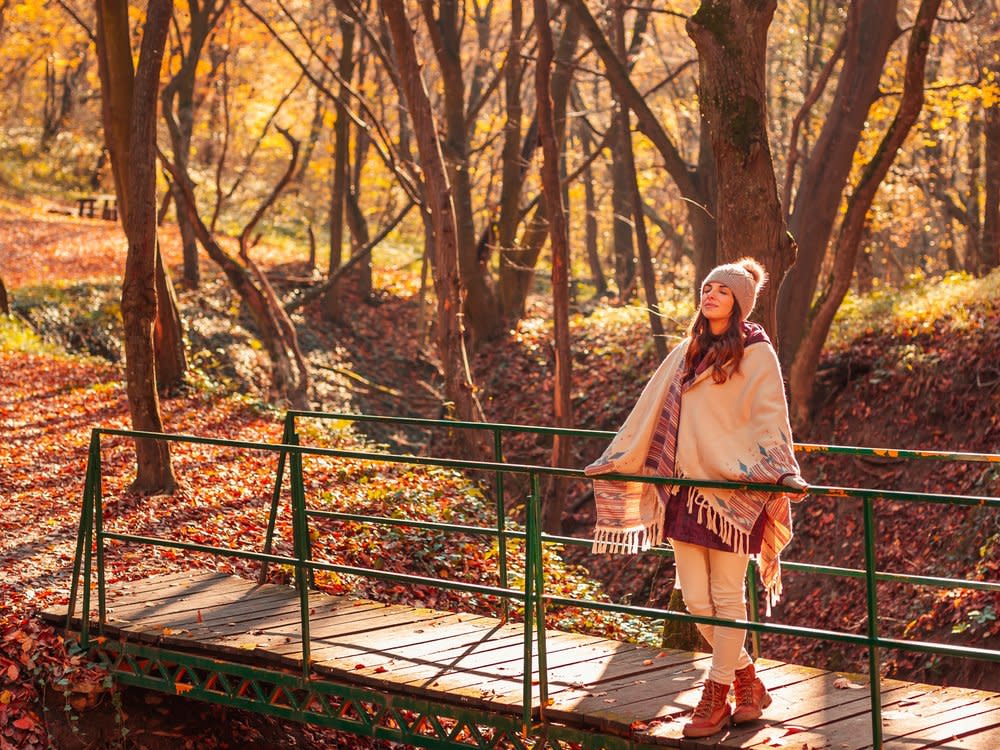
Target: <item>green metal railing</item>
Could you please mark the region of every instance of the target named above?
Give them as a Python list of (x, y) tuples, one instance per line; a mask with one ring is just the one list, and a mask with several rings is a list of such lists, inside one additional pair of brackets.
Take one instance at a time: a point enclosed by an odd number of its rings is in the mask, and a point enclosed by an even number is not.
[[(589, 540), (544, 533), (541, 528), (541, 477), (585, 478), (582, 470), (511, 463), (504, 461), (503, 436), (509, 434), (560, 435), (606, 440), (615, 433), (516, 425), (294, 411), (286, 415), (282, 443), (277, 444), (98, 428), (92, 431), (67, 623), (74, 614), (83, 573), (81, 646), (90, 646), (91, 585), (96, 567), (99, 632), (103, 633), (106, 618), (105, 543), (111, 541), (159, 546), (257, 561), (264, 571), (270, 563), (291, 566), (299, 594), (303, 655), (303, 680), (310, 676), (308, 591), (318, 570), (475, 593), (500, 598), (505, 618), (512, 602), (523, 605), (524, 630), (523, 727), (527, 734), (536, 710), (543, 721), (548, 692), (546, 661), (545, 619), (548, 606), (570, 606), (651, 618), (740, 627), (758, 638), (761, 633), (812, 638), (864, 647), (868, 650), (873, 746), (880, 747), (882, 738), (879, 651), (886, 648), (1000, 662), (999, 650), (882, 637), (878, 630), (878, 582), (1000, 591), (1000, 583), (894, 573), (876, 569), (875, 500), (886, 500), (1000, 508), (1000, 498), (819, 486), (811, 487), (807, 494), (859, 499), (863, 502), (865, 567), (858, 569), (783, 561), (784, 569), (865, 580), (867, 627), (864, 634), (758, 622), (755, 585), (747, 586), (751, 596), (751, 620), (733, 621), (653, 608), (556, 596), (546, 593), (542, 551), (543, 544), (590, 545)], [(102, 525), (101, 436), (161, 440), (277, 453), (278, 463), (263, 552), (106, 531)], [(492, 475), (496, 497), (496, 525), (482, 527), (311, 509), (307, 507), (302, 458), (307, 455), (395, 464), (450, 468)], [(498, 585), (494, 586), (312, 560), (309, 527), (311, 517), (496, 537), (498, 545)], [(295, 424), (303, 418), (355, 422), (380, 422), (435, 428), (490, 431), (493, 438), (494, 461), (475, 461), (303, 446)], [(802, 452), (933, 460), (1000, 463), (1000, 455), (811, 445), (795, 445)], [(507, 527), (503, 478), (507, 474), (526, 476), (530, 490), (525, 507), (524, 531)], [(285, 473), (289, 476), (293, 556), (273, 554), (273, 538)], [(622, 475), (605, 476), (657, 484), (732, 489), (750, 488), (787, 493), (785, 486)], [(524, 579), (522, 588), (510, 588), (507, 540), (524, 540)], [(534, 662), (538, 669), (539, 702), (533, 704), (532, 675)], [(671, 555), (666, 547), (653, 550), (649, 554)]]

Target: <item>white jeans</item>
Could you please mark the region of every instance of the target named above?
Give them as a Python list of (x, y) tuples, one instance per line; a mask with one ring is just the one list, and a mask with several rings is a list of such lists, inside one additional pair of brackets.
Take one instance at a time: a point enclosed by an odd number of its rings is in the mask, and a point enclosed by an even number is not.
[[(674, 549), (677, 577), (687, 610), (691, 615), (712, 616), (733, 620), (746, 620), (745, 581), (749, 555), (715, 550), (699, 545), (670, 540)], [(746, 631), (739, 629), (697, 624), (699, 630), (712, 649), (712, 663), (708, 676), (711, 681), (728, 685), (734, 681), (735, 671), (751, 664), (752, 660), (744, 646)]]

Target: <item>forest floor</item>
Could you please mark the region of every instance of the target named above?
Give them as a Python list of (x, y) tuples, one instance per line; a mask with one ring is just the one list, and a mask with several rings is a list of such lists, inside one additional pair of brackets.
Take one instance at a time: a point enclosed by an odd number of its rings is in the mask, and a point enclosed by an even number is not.
[[(0, 270), (18, 315), (44, 338), (17, 322), (0, 323), (0, 586), (0, 747), (86, 747), (373, 747), (386, 745), (210, 706), (189, 707), (135, 690), (107, 692), (100, 672), (64, 649), (57, 635), (38, 621), (34, 612), (66, 598), (90, 427), (129, 425), (116, 325), (118, 282), (107, 270), (123, 268), (125, 247), (117, 225), (47, 213), (42, 208), (0, 201)], [(983, 280), (956, 278), (915, 283), (909, 291), (870, 295), (844, 312), (821, 372), (817, 418), (797, 441), (998, 453), (1000, 440), (1000, 273)], [(314, 310), (295, 319), (313, 374), (317, 408), (422, 417), (441, 417), (440, 378), (417, 324), (419, 307), (412, 268), (376, 274), (377, 298), (353, 303), (350, 323), (326, 324)], [(280, 411), (267, 406), (266, 361), (240, 316), (238, 301), (205, 260), (205, 280), (199, 292), (178, 290), (195, 368), (190, 384), (162, 401), (169, 431), (264, 441), (280, 437)], [(112, 443), (105, 453), (106, 495), (119, 498), (111, 516), (130, 528), (185, 534), (196, 540), (251, 545), (260, 538), (273, 466), (262, 457), (216, 456), (194, 481), (189, 468), (206, 465), (206, 455), (194, 450), (175, 457), (183, 489), (168, 501), (127, 497), (130, 452), (124, 443)], [(878, 503), (878, 567), (895, 572), (997, 580), (1000, 569), (1000, 519), (990, 510), (904, 503)], [(637, 309), (582, 304), (573, 317), (575, 422), (581, 427), (613, 430), (621, 423), (656, 363), (643, 313)], [(549, 326), (539, 314), (476, 354), (472, 365), (488, 420), (541, 425), (550, 423), (551, 350)], [(879, 589), (883, 634), (997, 647), (1000, 637), (997, 596), (884, 584)], [(802, 472), (813, 484), (989, 495), (1000, 495), (997, 465), (804, 457)], [(861, 504), (824, 496), (796, 506), (796, 533), (787, 559), (863, 568)], [(644, 560), (565, 552), (554, 578), (614, 600), (664, 606), (674, 575)], [(852, 582), (786, 571), (786, 595), (772, 615), (775, 622), (865, 632), (864, 588)], [(376, 513), (390, 490), (407, 489), (423, 511), (470, 519), (483, 509), (481, 492), (455, 478), (443, 493), (424, 472), (379, 476), (357, 465), (349, 470), (367, 477), (366, 494), (353, 499)], [(882, 665), (886, 675), (1000, 690), (995, 670), (932, 656), (887, 652)], [(825, 647), (815, 640), (764, 638), (762, 652), (770, 658), (861, 672), (865, 653)], [(417, 453), (434, 441), (426, 430), (398, 429), (361, 433), (340, 427), (314, 436), (341, 445), (383, 445)], [(144, 555), (118, 548), (109, 556), (113, 577), (133, 577), (214, 563), (196, 556)], [(253, 252), (282, 290), (308, 272), (289, 250), (261, 247)], [(461, 603), (432, 591), (360, 585), (362, 595), (448, 608)], [(573, 486), (564, 531), (586, 537), (593, 517), (584, 486)], [(547, 463), (549, 444), (524, 436), (504, 446), (511, 460)], [(452, 563), (472, 561), (472, 575), (486, 581), (488, 550), (465, 543)], [(628, 623), (593, 617), (578, 624), (584, 630), (630, 634)], [(372, 548), (349, 543), (328, 552), (365, 565)], [(160, 235), (169, 266), (179, 264), (178, 236), (169, 227)], [(601, 451), (600, 440), (574, 445), (574, 464), (582, 466)], [(331, 579), (323, 582), (332, 591), (360, 588), (358, 582)], [(442, 560), (430, 553), (410, 564), (434, 569)], [(690, 313), (678, 300), (673, 318)], [(249, 575), (253, 566), (224, 568)]]

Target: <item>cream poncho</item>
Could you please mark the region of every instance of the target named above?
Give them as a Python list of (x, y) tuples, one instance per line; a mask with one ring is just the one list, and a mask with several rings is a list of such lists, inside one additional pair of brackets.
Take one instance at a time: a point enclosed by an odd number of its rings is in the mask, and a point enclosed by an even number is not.
[[(738, 372), (732, 373), (724, 384), (715, 384), (710, 368), (683, 385), (684, 357), (691, 340), (686, 339), (660, 364), (627, 419), (604, 453), (584, 471), (591, 476), (612, 473), (774, 484), (789, 474), (800, 474), (792, 447), (787, 408), (779, 363), (768, 340), (747, 345)], [(768, 594), (768, 604), (778, 600), (781, 590), (779, 554), (793, 536), (788, 495), (752, 490), (728, 490), (691, 487), (688, 510), (738, 552), (746, 552), (753, 527), (761, 512), (767, 513), (760, 559), (760, 576)], [(665, 507), (654, 484), (594, 479), (597, 514), (594, 542), (594, 552), (637, 552), (662, 542)]]

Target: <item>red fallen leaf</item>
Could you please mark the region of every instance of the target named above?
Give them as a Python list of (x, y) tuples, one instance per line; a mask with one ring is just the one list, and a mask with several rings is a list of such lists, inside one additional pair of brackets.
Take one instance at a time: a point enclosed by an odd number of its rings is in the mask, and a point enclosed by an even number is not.
[(359, 663), (354, 666), (354, 669), (357, 670), (365, 669), (365, 665)]
[(18, 729), (27, 730), (33, 729), (36, 725), (35, 720), (30, 716), (25, 716), (12, 722), (13, 726)]
[(787, 736), (797, 734), (806, 731), (806, 729), (802, 727), (794, 726), (787, 726), (783, 736)]
[(13, 682), (17, 680), (19, 676), (19, 669), (15, 663), (11, 663), (7, 669), (6, 674), (9, 680)]
[(374, 671), (376, 673), (384, 673), (388, 671), (385, 667), (380, 665), (380, 666), (376, 667)]

